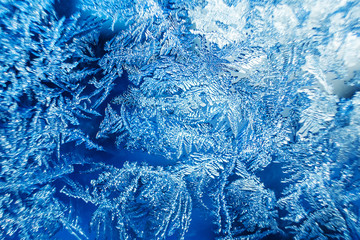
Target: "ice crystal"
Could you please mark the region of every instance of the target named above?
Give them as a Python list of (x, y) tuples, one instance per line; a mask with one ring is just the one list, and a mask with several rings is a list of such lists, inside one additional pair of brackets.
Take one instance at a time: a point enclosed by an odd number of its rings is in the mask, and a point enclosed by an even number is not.
[(117, 239), (164, 239), (175, 234), (177, 239), (183, 239), (189, 225), (192, 205), (191, 200), (184, 181), (180, 178), (160, 168), (154, 169), (147, 166), (139, 166), (132, 164), (125, 163), (122, 169), (107, 166), (103, 166), (103, 171), (97, 180), (91, 180), (92, 190), (87, 187), (85, 191), (75, 183), (70, 182), (70, 186), (72, 190), (63, 189), (62, 191), (68, 195), (80, 198), (97, 206), (90, 224), (96, 229), (98, 238), (102, 238), (108, 235), (112, 238)]
[(360, 59), (360, 4), (353, 0), (258, 1), (240, 0), (173, 0), (99, 1), (89, 0), (69, 1), (57, 0), (9, 1), (0, 2), (0, 239), (62, 239), (71, 237), (81, 239), (360, 239), (359, 215)]

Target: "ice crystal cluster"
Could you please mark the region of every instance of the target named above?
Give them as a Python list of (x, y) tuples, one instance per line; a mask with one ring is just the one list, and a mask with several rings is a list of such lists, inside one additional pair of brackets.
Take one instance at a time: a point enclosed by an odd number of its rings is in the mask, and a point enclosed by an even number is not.
[(356, 0), (132, 0), (1, 0), (0, 8), (0, 239), (171, 239), (200, 240), (225, 239), (360, 239), (360, 2)]

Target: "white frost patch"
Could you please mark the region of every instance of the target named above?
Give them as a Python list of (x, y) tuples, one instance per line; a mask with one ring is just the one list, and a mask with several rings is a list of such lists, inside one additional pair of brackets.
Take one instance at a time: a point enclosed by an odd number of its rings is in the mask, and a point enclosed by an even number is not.
[(348, 69), (349, 74), (352, 75), (354, 71), (360, 70), (360, 38), (356, 36), (352, 33), (349, 33), (346, 38), (344, 43), (341, 47), (338, 53), (338, 56), (343, 59), (345, 64)]
[(274, 26), (280, 34), (289, 34), (289, 29), (294, 29), (298, 24), (298, 20), (293, 11), (288, 5), (280, 5), (275, 8), (273, 14)]
[(209, 0), (207, 6), (204, 8), (199, 7), (189, 11), (189, 15), (196, 27), (192, 32), (196, 34), (200, 34), (204, 35), (206, 39), (210, 42), (217, 43), (220, 48), (221, 48), (227, 44), (236, 42), (242, 39), (244, 33), (243, 29), (246, 23), (246, 15), (248, 11), (248, 2), (246, 1), (239, 2), (236, 6), (229, 6), (225, 4), (222, 0)]
[(329, 12), (335, 9), (339, 9), (341, 7), (345, 6), (348, 1), (349, 0), (317, 0), (319, 1), (307, 0), (309, 1), (305, 1), (304, 8), (310, 12), (308, 23), (309, 24), (313, 26), (315, 26), (319, 25), (320, 21), (322, 21), (328, 16)]

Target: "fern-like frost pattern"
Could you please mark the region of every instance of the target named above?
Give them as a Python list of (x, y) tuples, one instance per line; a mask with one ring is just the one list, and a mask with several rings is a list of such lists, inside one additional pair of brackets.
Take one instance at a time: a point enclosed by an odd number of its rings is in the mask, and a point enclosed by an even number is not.
[(0, 239), (269, 239), (360, 239), (360, 187), (359, 183), (360, 103), (360, 3), (354, 0), (255, 1), (245, 0), (149, 0), (123, 1), (115, 0), (95, 1), (35, 0), (15, 1), (3, 0), (0, 6)]

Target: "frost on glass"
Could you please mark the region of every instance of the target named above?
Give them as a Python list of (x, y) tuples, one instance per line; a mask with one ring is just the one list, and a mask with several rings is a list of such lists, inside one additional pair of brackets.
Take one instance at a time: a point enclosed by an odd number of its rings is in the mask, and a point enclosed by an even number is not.
[[(80, 239), (199, 239), (203, 236), (210, 239), (360, 239), (359, 215), (360, 57), (360, 6), (358, 1), (346, 0), (265, 1), (227, 0), (182, 1), (178, 0), (95, 1), (91, 0), (67, 1), (38, 0), (34, 1), (1, 1), (0, 9), (0, 239), (62, 239), (72, 237)], [(207, 226), (207, 236), (200, 226)]]
[(100, 115), (93, 105), (99, 96), (108, 83), (104, 82), (101, 87), (92, 86), (91, 78), (101, 70), (92, 67), (96, 62), (96, 58), (91, 51), (91, 46), (98, 32), (99, 24), (91, 18), (83, 19), (78, 15), (67, 18), (58, 18), (50, 1), (5, 1), (0, 4), (1, 45), (0, 110), (0, 154), (1, 176), (0, 190), (1, 194), (1, 238), (11, 237), (15, 239), (45, 239), (54, 235), (59, 229), (64, 228), (77, 235), (70, 225), (75, 219), (66, 219), (67, 206), (54, 197), (56, 190), (52, 185), (54, 181), (73, 171), (73, 164), (82, 162), (83, 158), (77, 159), (62, 151), (63, 146), (70, 142), (82, 143), (89, 149), (102, 149), (99, 145), (95, 144), (79, 126), (81, 120)]
[(319, 237), (326, 238), (336, 236), (340, 234), (345, 239), (355, 239), (359, 237), (359, 226), (356, 214), (359, 209), (357, 202), (359, 199), (357, 192), (359, 191), (358, 176), (358, 160), (359, 152), (358, 145), (359, 137), (357, 128), (359, 123), (357, 120), (359, 106), (358, 101), (359, 96), (358, 92), (351, 100), (339, 103), (337, 112), (332, 121), (332, 127), (329, 127), (320, 134), (313, 134), (304, 140), (292, 145), (288, 150), (288, 159), (285, 170), (291, 177), (283, 180), (291, 183), (283, 193), (284, 196), (278, 202), (280, 207), (285, 209), (288, 213), (283, 219), (294, 223), (290, 228), (298, 239), (308, 239), (314, 237)]
[(270, 190), (266, 190), (257, 178), (249, 178), (247, 179), (240, 179), (233, 182), (226, 188), (226, 197), (228, 213), (227, 214), (230, 224), (227, 226), (228, 230), (234, 238), (244, 236), (251, 238), (259, 239), (272, 233), (275, 233), (279, 231), (275, 218), (277, 215), (275, 208), (276, 202), (274, 193)]
[(61, 191), (66, 194), (94, 204), (97, 208), (93, 214), (90, 224), (96, 231), (98, 238), (102, 239), (108, 237), (112, 239), (164, 239), (173, 235), (177, 239), (183, 239), (189, 225), (192, 205), (190, 196), (186, 188), (185, 182), (180, 177), (160, 168), (154, 168), (147, 166), (138, 166), (134, 164), (125, 163), (125, 165), (120, 169), (108, 166), (102, 166), (102, 172), (97, 179), (91, 180), (91, 186), (84, 189), (74, 182), (70, 181), (69, 186)]

